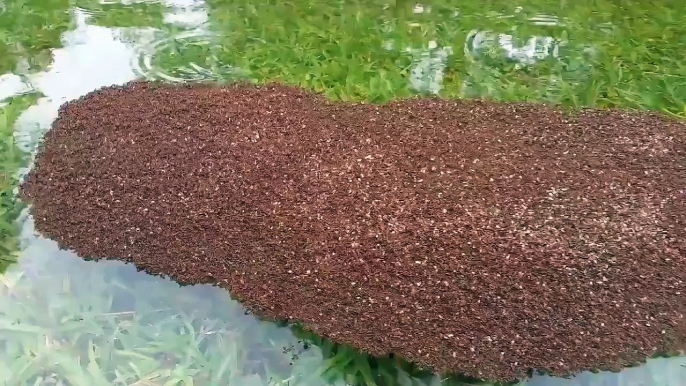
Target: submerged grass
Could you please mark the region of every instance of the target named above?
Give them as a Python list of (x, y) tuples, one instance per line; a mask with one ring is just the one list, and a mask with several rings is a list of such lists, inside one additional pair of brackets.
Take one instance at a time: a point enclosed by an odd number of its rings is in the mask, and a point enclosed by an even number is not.
[[(436, 0), (419, 4), (411, 1), (309, 0), (207, 0), (186, 8), (154, 3), (121, 5), (85, 0), (26, 0), (0, 3), (0, 70), (31, 73), (47, 67), (52, 59), (49, 49), (60, 46), (60, 33), (72, 25), (75, 8), (87, 11), (90, 24), (105, 27), (153, 27), (165, 32), (166, 40), (154, 42), (141, 59), (147, 77), (177, 81), (250, 79), (255, 82), (280, 81), (320, 91), (334, 99), (379, 102), (420, 93), (456, 97), (482, 97), (500, 100), (532, 100), (572, 106), (647, 108), (686, 118), (686, 5), (680, 0), (647, 1), (586, 0), (462, 1)], [(18, 169), (27, 160), (14, 144), (13, 121), (35, 100), (33, 94), (8, 99), (0, 111), (0, 273), (0, 354), (0, 385), (186, 385), (395, 385), (408, 386), (459, 385), (480, 382), (457, 377), (441, 378), (394, 357), (373, 358), (295, 327), (259, 322), (224, 292), (210, 287), (180, 287), (168, 281), (148, 276), (120, 264), (85, 262), (30, 234), (33, 230), (14, 194)], [(569, 381), (535, 378), (531, 385), (637, 385), (678, 386), (686, 377), (686, 359), (674, 357), (616, 374), (584, 375)], [(170, 26), (172, 8), (186, 12), (200, 9), (209, 22), (198, 27)], [(132, 40), (137, 29), (124, 30), (118, 35)], [(20, 255), (20, 265), (4, 265)]]
[(10, 1), (0, 1), (0, 75), (10, 71), (40, 70), (46, 67), (51, 59), (49, 52), (51, 48), (60, 46), (60, 33), (66, 31), (70, 25), (70, 18), (68, 12), (69, 0), (14, 0)]
[[(405, 363), (390, 358), (373, 359), (346, 346), (337, 345), (298, 329), (274, 324), (265, 326), (249, 315), (224, 292), (208, 286), (182, 288), (172, 282), (148, 276), (120, 263), (103, 263), (96, 267), (67, 253), (44, 253), (54, 248), (49, 241), (36, 240), (29, 252), (43, 255), (22, 271), (12, 271), (0, 276), (0, 294), (4, 300), (0, 306), (0, 384), (15, 385), (55, 384), (86, 385), (413, 385), (463, 385), (457, 378), (444, 382)], [(71, 264), (71, 274), (57, 276), (51, 271), (61, 264)], [(125, 282), (121, 280), (122, 274), (130, 279)], [(43, 286), (34, 286), (37, 279)]]
[[(339, 345), (298, 328), (275, 324), (263, 324), (249, 314), (224, 291), (208, 286), (181, 287), (170, 281), (137, 272), (134, 267), (115, 262), (92, 263), (84, 261), (65, 251), (56, 251), (53, 243), (24, 233), (22, 240), (31, 244), (25, 252), (33, 258), (21, 270), (11, 269), (0, 277), (0, 385), (22, 386), (27, 385), (178, 385), (269, 385), (310, 386), (333, 385), (424, 386), (481, 384), (485, 386), (491, 383), (454, 377), (441, 378), (394, 357), (372, 358), (347, 346)], [(675, 358), (658, 366), (654, 363), (616, 375), (596, 378), (594, 383), (583, 377), (566, 385), (602, 385), (610, 381), (619, 386), (639, 385), (677, 386), (684, 375), (683, 361)], [(68, 274), (55, 275), (64, 264), (70, 267)]]
[(36, 101), (36, 97), (33, 93), (14, 97), (0, 104), (0, 273), (4, 272), (8, 265), (16, 261), (18, 250), (18, 244), (17, 240), (18, 232), (16, 221), (23, 207), (23, 203), (17, 199), (15, 192), (18, 180), (17, 170), (25, 163), (26, 157), (15, 145), (14, 132), (14, 124), (20, 113)]
[[(0, 75), (10, 73), (25, 73), (29, 71), (37, 71), (46, 67), (51, 59), (49, 49), (60, 45), (60, 33), (68, 29), (70, 20), (67, 10), (69, 2), (65, 0), (18, 0), (16, 1), (0, 1)], [(14, 123), (21, 113), (37, 100), (36, 94), (12, 95), (6, 99), (0, 98), (0, 273), (4, 271), (10, 263), (16, 260), (18, 246), (17, 239), (18, 230), (15, 221), (23, 206), (22, 202), (16, 199), (15, 192), (19, 168), (25, 165), (27, 157), (15, 146)], [(4, 80), (0, 78), (0, 90)]]
[[(206, 49), (221, 63), (231, 64), (236, 72), (255, 81), (278, 80), (323, 92), (331, 98), (380, 102), (418, 92), (436, 92), (445, 97), (484, 97), (501, 100), (535, 100), (573, 106), (627, 107), (659, 110), (686, 117), (686, 59), (679, 53), (686, 44), (686, 6), (677, 0), (660, 2), (644, 1), (620, 2), (608, 0), (554, 1), (545, 0), (473, 2), (431, 1), (423, 5), (401, 0), (394, 5), (381, 1), (326, 1), (304, 0), (285, 2), (273, 0), (237, 1), (207, 0), (216, 31), (215, 46)], [(159, 55), (160, 64), (164, 66), (165, 55)]]

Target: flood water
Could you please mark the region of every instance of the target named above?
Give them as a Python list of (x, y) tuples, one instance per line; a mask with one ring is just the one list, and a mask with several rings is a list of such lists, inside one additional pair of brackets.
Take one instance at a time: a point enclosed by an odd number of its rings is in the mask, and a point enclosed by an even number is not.
[[(57, 115), (59, 105), (96, 89), (141, 78), (168, 81), (281, 80), (322, 91), (334, 99), (380, 101), (419, 93), (461, 97), (482, 97), (553, 102), (573, 106), (592, 105), (658, 109), (673, 115), (686, 116), (686, 7), (682, 1), (559, 0), (395, 2), (334, 0), (255, 1), (243, 0), (0, 0), (0, 104), (5, 112), (0, 121), (0, 142), (13, 138), (19, 150), (0, 146), (0, 168), (12, 177), (1, 188), (16, 195), (15, 182), (30, 166), (32, 152)], [(11, 197), (1, 202), (0, 279), (0, 385), (165, 385), (455, 385), (478, 381), (433, 376), (392, 358), (372, 358), (288, 326), (262, 321), (249, 314), (225, 291), (209, 286), (181, 286), (169, 280), (139, 272), (134, 267), (111, 261), (84, 261), (34, 232), (33, 223), (25, 208), (17, 214)], [(686, 386), (686, 357), (650, 359), (646, 364), (619, 372), (582, 373), (570, 380), (536, 375), (522, 385)]]

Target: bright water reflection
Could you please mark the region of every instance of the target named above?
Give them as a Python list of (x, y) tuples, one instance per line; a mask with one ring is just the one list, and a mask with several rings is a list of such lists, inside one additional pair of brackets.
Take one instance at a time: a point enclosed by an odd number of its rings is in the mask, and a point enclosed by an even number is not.
[[(566, 93), (597, 76), (582, 59), (594, 51), (590, 44), (571, 50), (568, 35), (559, 33), (560, 18), (543, 12), (525, 18), (531, 25), (552, 29), (549, 37), (538, 30), (523, 37), (501, 27), (516, 25), (521, 8), (489, 15), (493, 29), (476, 25), (468, 9), (450, 9), (436, 5), (409, 4), (409, 12), (397, 12), (387, 4), (371, 2), (369, 18), (386, 17), (364, 22), (365, 33), (378, 32), (378, 37), (367, 42), (379, 50), (358, 49), (349, 57), (344, 37), (334, 46), (323, 47), (328, 59), (303, 48), (326, 35), (316, 23), (292, 21), (299, 29), (294, 40), (275, 41), (268, 28), (280, 28), (279, 23), (258, 17), (274, 17), (269, 10), (238, 6), (220, 1), (181, 0), (95, 3), (77, 0), (69, 5), (52, 2), (41, 12), (52, 12), (60, 42), (41, 50), (19, 49), (6, 51), (13, 56), (0, 79), (0, 99), (7, 105), (25, 100), (28, 106), (13, 125), (18, 148), (30, 154), (55, 118), (60, 105), (100, 87), (128, 82), (139, 77), (175, 81), (276, 77), (326, 91), (331, 96), (347, 99), (363, 96), (379, 100), (412, 92), (528, 98), (558, 101), (570, 100)], [(315, 346), (304, 341), (304, 332), (254, 318), (224, 291), (208, 286), (181, 287), (171, 281), (138, 272), (133, 267), (114, 262), (87, 262), (34, 233), (32, 221), (25, 212), (16, 220), (20, 228), (18, 261), (0, 277), (0, 385), (296, 385), (355, 384), (422, 385), (459, 384), (459, 380), (433, 377), (390, 359), (376, 361), (325, 341)], [(528, 385), (646, 385), (677, 386), (686, 384), (686, 358), (650, 360), (647, 365), (617, 373), (583, 374), (571, 380), (535, 376)], [(336, 68), (336, 63), (381, 58), (377, 68)], [(232, 12), (245, 12), (244, 18), (231, 19)], [(383, 68), (389, 64), (396, 66), (396, 74)], [(279, 56), (286, 52), (296, 52), (296, 57)], [(546, 60), (551, 67), (535, 67)], [(455, 45), (461, 30), (463, 42)], [(616, 89), (629, 95), (633, 89)], [(289, 45), (302, 40), (303, 47)]]

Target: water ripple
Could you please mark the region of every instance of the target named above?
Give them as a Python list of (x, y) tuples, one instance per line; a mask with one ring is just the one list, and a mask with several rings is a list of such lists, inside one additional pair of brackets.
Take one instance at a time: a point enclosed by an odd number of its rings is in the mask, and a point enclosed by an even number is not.
[(170, 36), (160, 38), (136, 48), (137, 54), (133, 66), (134, 71), (139, 77), (143, 77), (149, 80), (162, 80), (172, 82), (220, 81), (237, 76), (238, 70), (230, 65), (222, 64), (215, 54), (222, 46), (215, 41), (213, 32), (202, 29), (194, 29)]

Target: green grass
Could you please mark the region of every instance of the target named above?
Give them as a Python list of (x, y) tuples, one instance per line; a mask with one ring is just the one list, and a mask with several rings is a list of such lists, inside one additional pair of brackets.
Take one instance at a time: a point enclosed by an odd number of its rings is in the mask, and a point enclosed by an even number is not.
[[(475, 384), (487, 386), (492, 384), (457, 378), (439, 378), (395, 358), (372, 358), (347, 346), (338, 345), (298, 328), (274, 323), (263, 323), (244, 313), (243, 308), (224, 291), (210, 287), (181, 287), (172, 282), (135, 272), (134, 267), (112, 262), (89, 263), (65, 252), (57, 252), (50, 241), (30, 239), (30, 246), (26, 249), (23, 269), (11, 269), (0, 278), (0, 385), (19, 386), (41, 384), (56, 384), (92, 386), (117, 385), (285, 385), (294, 386), (349, 385), (453, 386)], [(640, 385), (677, 386), (683, 372), (684, 361), (673, 357), (660, 365), (653, 363), (617, 378), (620, 386)], [(610, 378), (600, 375), (593, 384), (581, 380), (566, 385), (604, 385)], [(67, 274), (63, 265), (69, 265)]]
[[(566, 1), (527, 1), (523, 10), (517, 12), (518, 1), (459, 2), (459, 8), (447, 0), (429, 2), (432, 11), (415, 14), (411, 10), (413, 3), (403, 1), (396, 6), (387, 6), (381, 1), (330, 1), (302, 0), (294, 2), (272, 0), (236, 1), (209, 0), (218, 42), (212, 54), (222, 63), (238, 67), (254, 81), (278, 80), (323, 92), (334, 99), (381, 102), (413, 93), (408, 81), (414, 57), (405, 48), (424, 49), (433, 41), (438, 49), (447, 48), (452, 52), (445, 64), (442, 95), (446, 97), (485, 97), (501, 100), (532, 100), (559, 103), (572, 107), (584, 106), (648, 108), (685, 116), (686, 80), (686, 59), (680, 54), (686, 42), (686, 5), (678, 0), (661, 2), (596, 0)], [(511, 34), (520, 45), (533, 36), (550, 36), (558, 48), (559, 58), (549, 57), (527, 67), (506, 58), (502, 49), (493, 43), (482, 49), (479, 56), (465, 55), (464, 48), (473, 30)], [(558, 26), (534, 25), (531, 19), (542, 13), (562, 16)], [(160, 55), (160, 65), (164, 65), (165, 55)]]
[(108, 27), (138, 27), (159, 26), (162, 22), (164, 7), (161, 3), (155, 2), (141, 3), (133, 7), (122, 7), (121, 4), (91, 0), (75, 0), (74, 3), (80, 9), (85, 11), (90, 17), (89, 24)]
[[(138, 59), (149, 78), (228, 81), (239, 79), (261, 83), (276, 80), (313, 89), (337, 100), (382, 102), (431, 90), (413, 88), (413, 74), (422, 69), (434, 75), (442, 71), (439, 95), (446, 97), (468, 97), (549, 102), (571, 107), (590, 106), (651, 109), (686, 118), (686, 3), (680, 0), (547, 0), (431, 1), (423, 4), (423, 12), (415, 13), (416, 3), (404, 0), (394, 2), (350, 0), (207, 0), (208, 33), (188, 33), (182, 27), (164, 25), (165, 6), (158, 3), (121, 5), (87, 0), (0, 0), (0, 71), (32, 74), (50, 67), (52, 49), (62, 45), (61, 33), (75, 26), (70, 14), (76, 7), (90, 14), (89, 24), (115, 29), (118, 37), (136, 44), (138, 28), (153, 27), (161, 37)], [(179, 385), (390, 385), (413, 386), (460, 385), (478, 382), (457, 377), (441, 378), (393, 357), (374, 358), (292, 326), (259, 322), (221, 290), (184, 287), (111, 263), (85, 262), (57, 249), (54, 244), (19, 233), (21, 202), (15, 198), (16, 172), (28, 159), (14, 145), (14, 119), (36, 100), (34, 94), (9, 98), (0, 112), (0, 270), (0, 337), (0, 385)], [(675, 386), (686, 377), (686, 359), (674, 356), (617, 374), (584, 375), (563, 385)], [(540, 36), (539, 47), (549, 38), (548, 56), (529, 64), (510, 59), (497, 43), (499, 33), (511, 36), (514, 46), (523, 47), (533, 36)], [(535, 24), (536, 16), (558, 15), (558, 25)], [(21, 264), (7, 265), (19, 256)]]
[[(13, 72), (21, 74), (46, 68), (51, 60), (49, 49), (60, 45), (60, 34), (70, 26), (70, 19), (67, 11), (68, 1), (60, 0), (18, 0), (16, 1), (0, 1), (0, 75)], [(35, 94), (13, 96), (6, 100), (0, 101), (0, 272), (4, 272), (8, 265), (16, 259), (18, 245), (17, 240), (18, 231), (15, 221), (24, 205), (13, 195), (17, 184), (17, 170), (26, 164), (27, 157), (16, 148), (14, 141), (14, 122), (21, 113), (36, 100)]]
[[(64, 253), (46, 253), (54, 247), (45, 241), (34, 241), (29, 252), (37, 256), (22, 270), (11, 270), (0, 278), (0, 343), (0, 383), (14, 386), (33, 385), (40, 377), (67, 384), (88, 386), (111, 385), (298, 385), (309, 386), (354, 384), (359, 385), (403, 385), (426, 386), (437, 384), (435, 379), (405, 363), (389, 359), (373, 359), (346, 346), (336, 345), (298, 329), (270, 323), (264, 324), (245, 314), (241, 306), (223, 291), (208, 287), (189, 289), (139, 273), (118, 263), (91, 264)], [(68, 275), (54, 275), (64, 263), (71, 265)], [(462, 381), (453, 378), (442, 385), (464, 385)]]
[(0, 106), (0, 273), (4, 272), (8, 265), (16, 261), (18, 246), (17, 240), (18, 230), (15, 222), (24, 206), (22, 202), (16, 198), (15, 191), (17, 184), (17, 170), (25, 164), (26, 156), (15, 146), (14, 133), (14, 124), (20, 113), (35, 101), (35, 94), (13, 97)]
[(50, 62), (49, 49), (60, 46), (60, 34), (70, 27), (70, 17), (68, 12), (69, 0), (11, 0), (9, 1), (0, 1), (0, 75), (10, 71), (35, 71), (45, 68)]

